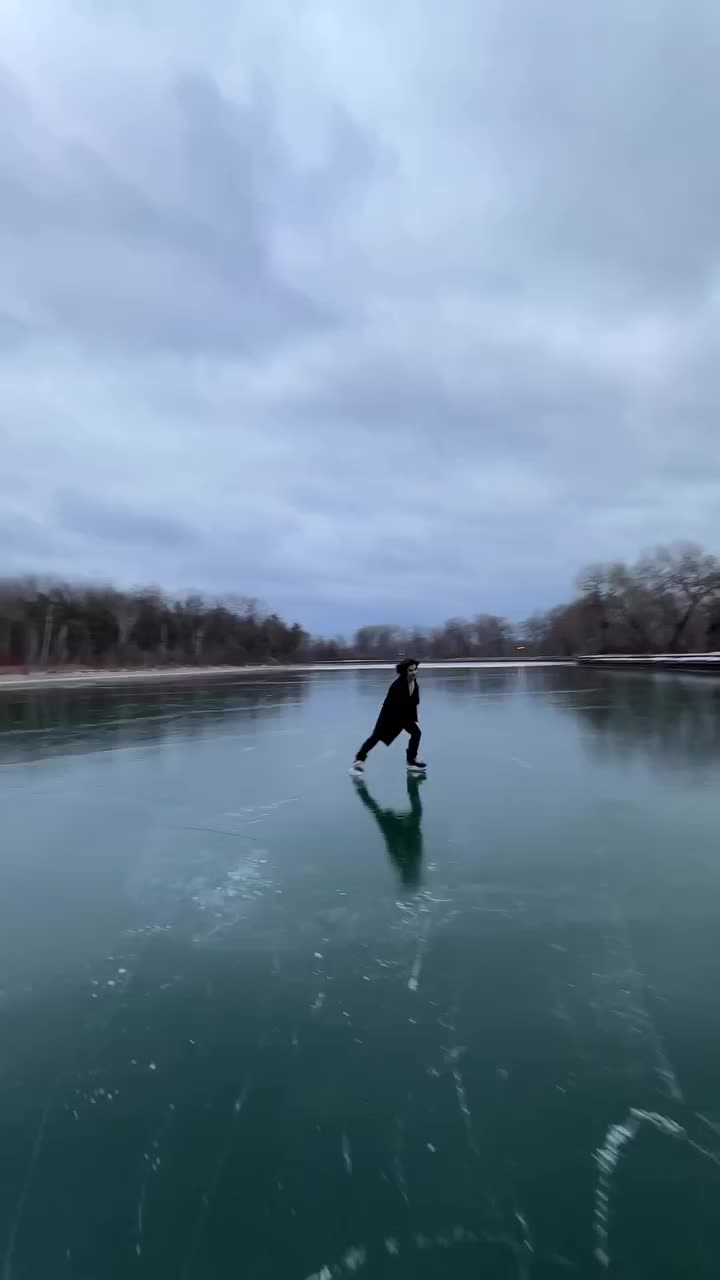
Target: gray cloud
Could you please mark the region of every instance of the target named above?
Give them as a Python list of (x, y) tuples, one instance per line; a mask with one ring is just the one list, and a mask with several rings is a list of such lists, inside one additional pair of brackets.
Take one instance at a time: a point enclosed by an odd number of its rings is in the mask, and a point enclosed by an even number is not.
[[(556, 261), (564, 263), (574, 290), (590, 280), (613, 301), (656, 302), (664, 298), (704, 292), (719, 262), (720, 232), (716, 215), (720, 200), (720, 180), (709, 123), (720, 111), (720, 85), (713, 71), (720, 49), (720, 17), (713, 5), (693, 3), (683, 10), (662, 0), (642, 4), (595, 1), (573, 9), (557, 0), (535, 5), (525, 0), (497, 30), (494, 82), (480, 92), (479, 110), (489, 112), (495, 155), (507, 161), (510, 227), (527, 234), (530, 252), (552, 248)], [(512, 34), (515, 57), (502, 56)]]
[(173, 516), (135, 509), (130, 503), (122, 505), (71, 490), (63, 490), (56, 495), (55, 510), (57, 525), (61, 531), (84, 535), (102, 542), (177, 549), (181, 553), (200, 539), (197, 531), (183, 521)]
[(720, 11), (707, 0), (684, 5), (591, 0), (577, 9), (557, 0), (453, 1), (431, 19), (423, 0), (399, 0), (389, 12), (375, 0), (340, 17), (330, 0), (295, 6), (234, 5), (130, 6), (119, 12), (41, 0), (32, 21), (11, 5), (0, 19), (0, 46), (13, 73), (0, 75), (0, 504), (0, 570), (36, 569), (252, 593), (310, 625), (332, 631), (383, 618), (431, 622), (447, 614), (497, 608), (516, 617), (562, 598), (583, 561), (634, 555), (653, 542), (691, 536), (714, 547), (720, 511), (719, 346), (720, 181), (713, 155), (720, 102)]
[(284, 183), (283, 159), (269, 113), (261, 100), (240, 108), (229, 102), (207, 75), (179, 75), (168, 95), (177, 105), (175, 137), (154, 139), (159, 149), (170, 143), (180, 156), (181, 191), (155, 194), (117, 172), (111, 160), (83, 141), (58, 138), (17, 91), (10, 91), (14, 110), (10, 162), (0, 175), (0, 235), (15, 287), (43, 336), (58, 334), (92, 345), (179, 350), (185, 354), (219, 352), (241, 358), (285, 341), (294, 334), (326, 327), (338, 320), (327, 309), (284, 280), (273, 266), (269, 242), (273, 222), (265, 215)]

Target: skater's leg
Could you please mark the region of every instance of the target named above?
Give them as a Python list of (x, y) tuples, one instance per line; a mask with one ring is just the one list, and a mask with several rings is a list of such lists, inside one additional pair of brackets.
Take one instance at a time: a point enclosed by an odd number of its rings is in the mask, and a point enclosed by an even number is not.
[(422, 734), (419, 727), (416, 723), (406, 727), (410, 737), (407, 749), (407, 761), (410, 765), (415, 762)]
[(374, 731), (367, 740), (362, 745), (356, 755), (355, 759), (361, 763), (365, 761), (369, 752), (381, 741), (379, 737)]
[(355, 757), (350, 771), (353, 776), (363, 778), (365, 762), (368, 754), (379, 742), (380, 738), (373, 732), (367, 740), (362, 745)]

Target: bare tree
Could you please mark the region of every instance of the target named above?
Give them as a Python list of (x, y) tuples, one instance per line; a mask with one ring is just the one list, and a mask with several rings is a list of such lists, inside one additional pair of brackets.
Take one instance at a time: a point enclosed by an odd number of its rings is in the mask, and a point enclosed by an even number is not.
[(697, 612), (720, 596), (720, 561), (713, 555), (704, 552), (695, 543), (684, 543), (669, 547), (660, 547), (642, 557), (636, 567), (636, 577), (645, 589), (647, 597), (655, 606), (657, 624), (662, 633), (662, 646), (671, 652), (676, 650), (683, 635)]

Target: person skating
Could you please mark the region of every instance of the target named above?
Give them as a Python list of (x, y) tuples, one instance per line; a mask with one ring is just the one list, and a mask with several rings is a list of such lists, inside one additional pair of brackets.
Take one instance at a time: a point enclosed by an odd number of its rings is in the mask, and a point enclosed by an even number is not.
[(409, 772), (424, 773), (427, 765), (416, 758), (422, 733), (418, 724), (418, 709), (420, 696), (417, 678), (418, 662), (414, 659), (407, 658), (396, 665), (397, 679), (393, 681), (386, 696), (373, 732), (357, 752), (350, 772), (357, 776), (363, 774), (367, 754), (381, 741), (389, 747), (403, 731), (409, 734), (407, 750), (407, 765)]

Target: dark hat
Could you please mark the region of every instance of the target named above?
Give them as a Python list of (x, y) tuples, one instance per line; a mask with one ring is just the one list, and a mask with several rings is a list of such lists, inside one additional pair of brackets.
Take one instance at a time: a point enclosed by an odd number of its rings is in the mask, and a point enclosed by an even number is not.
[(396, 670), (398, 674), (402, 674), (406, 673), (408, 668), (412, 665), (419, 666), (418, 661), (414, 658), (407, 658), (404, 659), (396, 665)]

